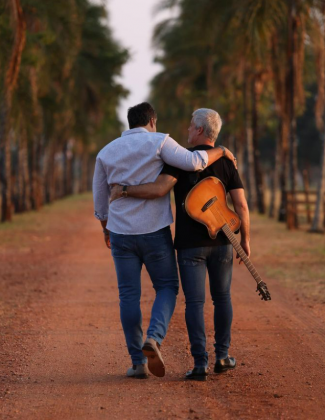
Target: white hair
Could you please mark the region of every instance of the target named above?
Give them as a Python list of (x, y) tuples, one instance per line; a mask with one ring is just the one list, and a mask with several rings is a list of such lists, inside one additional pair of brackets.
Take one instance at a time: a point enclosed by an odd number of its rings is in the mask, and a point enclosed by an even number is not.
[(218, 113), (214, 110), (205, 108), (195, 110), (192, 115), (193, 117), (193, 122), (196, 128), (202, 127), (204, 131), (204, 135), (208, 138), (214, 143), (216, 140), (221, 129), (222, 121)]

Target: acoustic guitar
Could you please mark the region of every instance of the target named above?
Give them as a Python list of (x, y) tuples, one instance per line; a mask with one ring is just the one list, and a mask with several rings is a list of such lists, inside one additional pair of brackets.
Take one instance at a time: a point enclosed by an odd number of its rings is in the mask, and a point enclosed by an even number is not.
[(185, 201), (185, 208), (189, 216), (198, 222), (202, 223), (207, 227), (209, 235), (214, 240), (221, 229), (227, 237), (257, 283), (257, 291), (261, 297), (261, 299), (266, 301), (271, 300), (271, 296), (268, 290), (266, 283), (262, 281), (260, 276), (236, 238), (234, 234), (240, 227), (241, 223), (239, 216), (227, 206), (226, 193), (223, 183), (216, 177), (207, 177), (195, 185), (188, 194)]

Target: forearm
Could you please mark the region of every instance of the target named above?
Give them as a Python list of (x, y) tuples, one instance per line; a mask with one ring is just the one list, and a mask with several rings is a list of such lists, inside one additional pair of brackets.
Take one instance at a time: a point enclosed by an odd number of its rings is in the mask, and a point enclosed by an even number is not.
[(208, 156), (208, 161), (207, 166), (209, 166), (222, 157), (224, 157), (232, 161), (236, 169), (237, 169), (237, 161), (236, 159), (230, 150), (221, 145), (220, 145), (206, 151)]
[(107, 221), (109, 204), (109, 197), (110, 193), (109, 191), (109, 187), (107, 183), (107, 177), (104, 169), (99, 159), (97, 159), (95, 169), (93, 180), (93, 190), (94, 210), (94, 214), (97, 219), (101, 221)]
[(241, 241), (245, 242), (249, 242), (250, 240), (250, 223), (249, 212), (247, 204), (245, 203), (235, 204), (234, 202), (234, 208), (239, 217), (241, 221), (240, 234), (241, 232)]
[[(127, 186), (126, 189), (127, 197), (139, 198), (144, 199), (153, 199), (165, 196), (173, 187), (177, 181), (177, 179), (170, 175), (166, 174), (162, 174), (158, 176), (155, 182), (148, 183), (134, 186)], [(116, 185), (112, 187), (111, 194), (111, 202), (117, 199), (122, 197), (122, 191), (123, 187), (120, 185)]]
[(170, 137), (167, 137), (161, 151), (161, 156), (162, 160), (170, 165), (186, 171), (201, 171), (222, 157), (225, 157), (233, 162), (236, 168), (236, 161), (232, 153), (226, 148), (222, 146), (217, 146), (212, 149), (206, 150), (200, 150), (190, 151), (182, 147)]
[(108, 229), (106, 228), (107, 220), (102, 220), (100, 221), (104, 235), (104, 241), (106, 245), (107, 248), (111, 249), (110, 238), (110, 233)]
[(105, 230), (106, 231), (107, 230), (106, 227), (107, 224), (107, 220), (101, 220), (100, 223), (104, 231)]
[(208, 157), (208, 166), (210, 165), (219, 159), (224, 156), (224, 151), (219, 147), (215, 147), (215, 148), (207, 150), (206, 150)]
[(128, 196), (130, 197), (146, 199), (152, 199), (161, 197), (168, 193), (169, 190), (167, 190), (161, 185), (157, 185), (154, 182), (135, 186), (128, 186), (127, 191)]
[(181, 146), (174, 140), (171, 137), (167, 136), (165, 141), (162, 147), (160, 152), (160, 156), (164, 162), (174, 167), (181, 169), (185, 171), (192, 171), (203, 170), (207, 167), (208, 161), (208, 156), (206, 151), (202, 150), (190, 151)]

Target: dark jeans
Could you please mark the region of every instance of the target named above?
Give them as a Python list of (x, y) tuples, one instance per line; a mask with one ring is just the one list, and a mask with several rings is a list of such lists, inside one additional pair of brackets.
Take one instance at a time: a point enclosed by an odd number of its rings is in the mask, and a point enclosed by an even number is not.
[(166, 227), (156, 232), (138, 235), (122, 235), (111, 232), (110, 236), (112, 253), (114, 260), (118, 281), (120, 304), (120, 315), (128, 349), (133, 364), (139, 364), (146, 363), (146, 359), (142, 353), (143, 340), (142, 323), (142, 316), (140, 307), (141, 287), (141, 271), (143, 263), (149, 274), (156, 293), (156, 297), (152, 309), (150, 324), (147, 333), (147, 337), (155, 339), (160, 345), (165, 336), (169, 323), (175, 307), (179, 284), (175, 254), (173, 246), (170, 228)]
[(178, 250), (178, 261), (182, 285), (186, 301), (185, 317), (191, 346), (191, 353), (194, 358), (195, 366), (207, 366), (208, 362), (208, 354), (206, 351), (206, 340), (204, 320), (205, 286), (206, 270), (208, 270), (211, 296), (213, 301), (214, 307), (215, 349), (216, 359), (222, 359), (227, 357), (231, 339), (232, 309), (230, 290), (232, 273), (233, 255), (232, 245), (222, 245), (222, 246), (181, 249)]

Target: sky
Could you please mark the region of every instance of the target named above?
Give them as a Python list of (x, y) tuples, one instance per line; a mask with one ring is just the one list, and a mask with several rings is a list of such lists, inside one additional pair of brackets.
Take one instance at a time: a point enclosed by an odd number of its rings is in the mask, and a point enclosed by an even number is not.
[[(109, 13), (109, 24), (113, 32), (113, 37), (131, 52), (131, 58), (127, 64), (123, 67), (122, 76), (118, 79), (130, 92), (128, 98), (122, 101), (119, 111), (119, 115), (121, 120), (127, 129), (127, 109), (132, 106), (148, 99), (150, 89), (149, 84), (154, 75), (160, 71), (161, 67), (157, 63), (153, 63), (154, 52), (151, 48), (151, 42), (154, 25), (168, 17), (175, 15), (176, 11), (164, 11), (154, 15), (154, 8), (160, 0), (102, 0), (105, 4)], [(95, 2), (102, 2), (99, 0), (92, 0)]]

